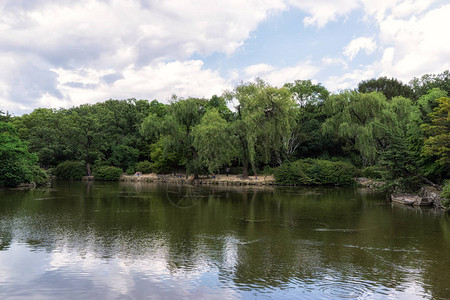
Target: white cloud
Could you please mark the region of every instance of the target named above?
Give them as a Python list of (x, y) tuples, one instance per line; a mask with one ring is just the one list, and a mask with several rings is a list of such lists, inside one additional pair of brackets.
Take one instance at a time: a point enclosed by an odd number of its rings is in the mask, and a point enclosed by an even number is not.
[(247, 77), (246, 80), (253, 80), (258, 77), (268, 82), (269, 84), (277, 86), (282, 86), (284, 83), (291, 82), (298, 79), (309, 79), (313, 77), (320, 71), (320, 67), (316, 66), (310, 61), (303, 61), (292, 67), (277, 68), (277, 67), (265, 64), (259, 64), (250, 66), (245, 69)]
[(364, 12), (364, 18), (374, 18), (377, 22), (381, 22), (387, 15), (392, 14), (398, 17), (407, 17), (424, 11), (432, 5), (437, 0), (350, 0), (287, 0), (287, 3), (304, 11), (310, 15), (303, 19), (304, 26), (315, 26), (319, 28), (323, 27), (330, 22), (337, 20), (338, 17), (348, 16), (353, 11), (360, 9)]
[(383, 67), (381, 73), (396, 77), (402, 80), (408, 80), (415, 76), (427, 73), (439, 73), (446, 69), (450, 69), (450, 41), (447, 37), (450, 33), (450, 5), (446, 5), (430, 11), (420, 17), (414, 16), (408, 19), (399, 19), (394, 16), (390, 16), (380, 23), (380, 40), (385, 48), (383, 58), (381, 62)]
[(347, 63), (344, 59), (340, 58), (336, 58), (330, 57), (327, 56), (327, 57), (322, 58), (321, 62), (326, 66), (339, 65), (340, 65), (345, 69), (349, 68)]
[(335, 21), (338, 16), (342, 16), (347, 14), (353, 10), (358, 8), (361, 6), (360, 1), (350, 0), (288, 0), (289, 4), (302, 10), (309, 14), (309, 16), (305, 17), (303, 21), (306, 26), (313, 26), (322, 27), (331, 21)]
[(363, 49), (366, 54), (370, 54), (374, 52), (376, 48), (376, 43), (373, 38), (365, 37), (360, 37), (352, 40), (344, 49), (343, 53), (347, 58), (351, 60)]
[[(407, 14), (408, 8), (393, 9), (391, 14), (387, 15), (379, 22), (378, 47), (382, 54), (379, 59), (366, 66), (361, 66), (340, 76), (330, 76), (324, 84), (331, 90), (336, 90), (356, 87), (358, 82), (375, 77), (381, 76), (394, 77), (406, 83), (413, 78), (425, 74), (440, 73), (450, 68), (450, 40), (445, 38), (450, 35), (450, 21), (447, 16), (450, 15), (450, 5), (446, 5), (424, 12), (422, 11), (430, 2), (426, 0), (423, 6), (418, 6), (418, 15), (414, 15), (406, 19), (398, 17)], [(350, 59), (358, 52), (350, 49), (362, 49), (357, 47), (346, 47), (347, 55)], [(407, 5), (412, 5), (411, 1), (407, 1)]]
[[(160, 1), (152, 0), (82, 0), (78, 1), (60, 0), (2, 0), (0, 7), (0, 109), (18, 113), (29, 111), (39, 105), (50, 107), (69, 106), (115, 98), (139, 98), (165, 100), (174, 92), (182, 97), (192, 96), (203, 97), (228, 89), (237, 81), (260, 77), (275, 85), (299, 79), (312, 79), (324, 68), (342, 66), (348, 73), (341, 76), (336, 75), (328, 80), (331, 89), (351, 87), (352, 83), (380, 75), (393, 76), (404, 81), (426, 73), (437, 73), (450, 68), (449, 19), (450, 5), (438, 5), (436, 0), (245, 0), (216, 1), (202, 0), (195, 1), (175, 0)], [(228, 58), (238, 56), (243, 44), (261, 24), (272, 15), (291, 8), (299, 9), (307, 14), (302, 23), (322, 30), (330, 22), (350, 16), (365, 19), (380, 32), (364, 34), (349, 42), (343, 51), (344, 56), (338, 58), (332, 46), (321, 61), (306, 61), (284, 68), (258, 62), (244, 69), (227, 69), (227, 61), (218, 64), (226, 75), (220, 75), (218, 71), (206, 68), (198, 57), (215, 53), (225, 54)], [(352, 69), (351, 60), (361, 52), (380, 56), (377, 61)]]
[[(177, 61), (166, 63), (162, 62), (140, 68), (130, 66), (123, 70), (119, 79), (111, 83), (106, 82), (102, 79), (113, 70), (106, 70), (100, 71), (93, 69), (82, 69), (71, 71), (63, 69), (53, 70), (59, 75), (58, 79), (59, 83), (58, 88), (63, 94), (65, 99), (69, 100), (70, 105), (77, 105), (88, 102), (93, 103), (98, 101), (112, 98), (119, 99), (129, 98), (146, 99), (157, 99), (161, 101), (169, 98), (172, 93), (186, 97), (190, 96), (195, 97), (209, 97), (215, 94), (221, 94), (223, 90), (231, 88), (231, 85), (216, 72), (208, 69), (203, 69), (203, 62), (196, 60), (181, 62)], [(68, 106), (63, 103), (58, 103), (59, 106)], [(56, 99), (50, 99), (52, 102)]]
[(260, 75), (261, 74), (266, 74), (274, 70), (275, 68), (276, 67), (266, 64), (255, 64), (257, 65), (252, 65), (245, 68), (244, 70), (246, 74), (246, 75), (256, 77)]
[(340, 76), (330, 76), (325, 82), (324, 86), (329, 90), (334, 92), (346, 89), (355, 88), (360, 81), (375, 77), (376, 72), (372, 66), (368, 66), (361, 69), (354, 70)]
[[(101, 83), (84, 78), (82, 86), (79, 79), (68, 82), (62, 79), (64, 72), (74, 76), (81, 70), (87, 70), (86, 75), (95, 78), (107, 72), (105, 80), (116, 81), (113, 86), (123, 84), (119, 94), (111, 97), (131, 97), (135, 95), (149, 99), (152, 95), (142, 95), (144, 90), (160, 95), (162, 88), (173, 88), (167, 84), (158, 88), (148, 83), (153, 80), (148, 77), (145, 85), (153, 87), (146, 89), (140, 86), (123, 85), (124, 82), (131, 84), (137, 80), (143, 84), (145, 80), (141, 77), (149, 71), (154, 78), (153, 70), (165, 70), (163, 83), (172, 82), (174, 89), (165, 93), (191, 92), (196, 95), (200, 94), (199, 87), (205, 87), (203, 94), (207, 95), (212, 90), (216, 90), (219, 80), (213, 71), (203, 70), (188, 60), (195, 53), (207, 55), (218, 51), (229, 55), (239, 48), (257, 26), (270, 15), (286, 8), (285, 3), (278, 1), (260, 0), (213, 2), (207, 0), (191, 1), (178, 0), (156, 1), (132, 0), (128, 1), (116, 0), (105, 1), (99, 0), (65, 1), (47, 0), (28, 1), (20, 0), (5, 0), (0, 3), (0, 57), (13, 58), (13, 62), (8, 64), (9, 73), (16, 74), (20, 84), (16, 85), (7, 73), (0, 74), (0, 107), (19, 112), (29, 109), (30, 103), (43, 102), (52, 106), (85, 101), (108, 94)], [(183, 68), (200, 73), (183, 74), (189, 79), (180, 77)], [(198, 77), (211, 86), (194, 81)], [(180, 68), (175, 68), (172, 62), (179, 62)], [(169, 74), (169, 70), (180, 73)], [(203, 78), (206, 74), (212, 78)], [(105, 98), (95, 98), (99, 101)], [(11, 107), (11, 102), (17, 103)]]

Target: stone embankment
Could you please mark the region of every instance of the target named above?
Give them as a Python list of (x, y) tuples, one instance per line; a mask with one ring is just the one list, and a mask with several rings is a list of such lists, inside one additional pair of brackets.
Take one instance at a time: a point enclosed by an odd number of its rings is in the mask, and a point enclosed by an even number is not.
[(201, 176), (195, 180), (193, 175), (186, 178), (184, 174), (174, 175), (166, 175), (151, 173), (153, 174), (131, 175), (122, 175), (119, 180), (129, 182), (144, 182), (167, 183), (185, 184), (206, 185), (272, 185), (276, 185), (275, 178), (271, 175), (264, 175), (256, 177), (254, 176), (250, 176), (246, 178), (242, 178), (242, 176), (238, 175), (218, 175), (205, 177)]
[(423, 186), (420, 190), (418, 194), (391, 194), (391, 202), (399, 204), (417, 206), (431, 206), (439, 208), (443, 208), (441, 204), (441, 199), (440, 192), (435, 187), (429, 186)]

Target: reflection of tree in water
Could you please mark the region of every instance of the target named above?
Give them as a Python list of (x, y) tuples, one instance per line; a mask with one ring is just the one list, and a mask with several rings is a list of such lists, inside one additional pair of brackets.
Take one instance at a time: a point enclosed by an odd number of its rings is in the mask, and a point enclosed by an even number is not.
[[(161, 259), (172, 275), (188, 275), (203, 272), (216, 272), (221, 283), (246, 288), (283, 288), (311, 281), (336, 284), (335, 278), (358, 278), (362, 281), (371, 281), (393, 289), (399, 284), (408, 285), (407, 277), (421, 267), (423, 279), (433, 296), (442, 297), (447, 290), (439, 276), (448, 274), (449, 258), (442, 254), (439, 261), (437, 252), (449, 249), (449, 223), (443, 221), (439, 224), (435, 218), (413, 214), (409, 211), (392, 210), (386, 206), (376, 206), (373, 199), (362, 202), (359, 196), (345, 190), (277, 189), (270, 191), (256, 189), (209, 187), (152, 185), (76, 184), (58, 187), (59, 192), (47, 191), (25, 193), (0, 206), (0, 250), (7, 251), (11, 240), (26, 243), (31, 249), (43, 249), (51, 252), (69, 248), (70, 255), (92, 255), (99, 259), (115, 258), (133, 263)], [(361, 231), (340, 231), (335, 228), (369, 228)], [(386, 251), (390, 249), (415, 249), (421, 252)], [(324, 277), (327, 272), (333, 275), (330, 283)], [(336, 286), (323, 287), (334, 291)], [(425, 235), (424, 227), (432, 230)], [(364, 210), (362, 205), (373, 205)], [(421, 242), (408, 237), (419, 237)], [(317, 228), (327, 229), (318, 232)], [(409, 222), (412, 217), (416, 222)]]
[(208, 198), (209, 196), (205, 192), (205, 190), (200, 187), (184, 185), (166, 185), (166, 199), (173, 205), (178, 208), (189, 208), (199, 203), (202, 198)]

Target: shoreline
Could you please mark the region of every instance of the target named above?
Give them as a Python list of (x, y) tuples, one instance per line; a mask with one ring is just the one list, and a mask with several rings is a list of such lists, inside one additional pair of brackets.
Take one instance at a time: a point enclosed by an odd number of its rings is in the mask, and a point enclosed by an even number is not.
[(238, 185), (236, 186), (245, 185), (278, 185), (273, 175), (263, 175), (256, 177), (252, 176), (243, 179), (241, 175), (215, 175), (213, 179), (211, 176), (201, 176), (195, 180), (193, 174), (186, 179), (184, 175), (166, 175), (151, 173), (152, 174), (134, 175), (122, 175), (118, 181), (127, 182), (171, 183), (182, 184), (207, 185)]

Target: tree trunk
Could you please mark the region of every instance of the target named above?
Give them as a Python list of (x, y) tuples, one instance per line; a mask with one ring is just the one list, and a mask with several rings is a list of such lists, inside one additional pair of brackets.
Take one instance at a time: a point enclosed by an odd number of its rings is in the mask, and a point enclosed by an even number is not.
[(243, 162), (243, 170), (242, 177), (244, 178), (248, 177), (248, 163), (246, 159), (244, 159)]

